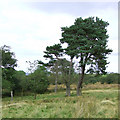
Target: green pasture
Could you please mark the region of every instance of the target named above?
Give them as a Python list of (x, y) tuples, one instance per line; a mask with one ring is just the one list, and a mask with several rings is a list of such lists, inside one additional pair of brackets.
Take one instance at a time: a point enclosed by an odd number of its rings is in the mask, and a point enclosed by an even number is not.
[(70, 97), (66, 97), (65, 95), (65, 91), (62, 91), (57, 93), (51, 92), (53, 93), (39, 94), (37, 95), (37, 99), (35, 101), (34, 96), (31, 95), (27, 96), (20, 97), (22, 96), (16, 96), (12, 102), (10, 98), (10, 97), (3, 98), (2, 101), (2, 117), (5, 118), (118, 118), (118, 90), (115, 88), (111, 89), (87, 89), (83, 89), (82, 94), (82, 96), (76, 96), (76, 91), (74, 90), (71, 91), (71, 95)]

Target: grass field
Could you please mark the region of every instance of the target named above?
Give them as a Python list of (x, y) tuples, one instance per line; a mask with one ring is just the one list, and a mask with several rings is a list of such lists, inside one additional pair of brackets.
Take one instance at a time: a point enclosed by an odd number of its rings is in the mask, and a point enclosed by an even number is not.
[[(12, 101), (11, 102), (9, 97), (5, 98), (3, 98), (2, 112), (2, 117), (5, 118), (118, 118), (118, 89), (117, 85), (101, 85), (95, 84), (97, 85), (88, 85), (84, 87), (82, 92), (82, 96), (76, 96), (76, 91), (73, 89), (71, 92), (71, 96), (69, 97), (65, 97), (65, 90), (59, 92), (55, 94), (54, 92), (38, 95), (37, 94), (37, 98), (35, 101), (33, 96), (24, 96), (23, 98), (21, 97), (14, 97), (14, 100)], [(49, 89), (52, 89), (53, 85), (51, 88), (51, 85)]]

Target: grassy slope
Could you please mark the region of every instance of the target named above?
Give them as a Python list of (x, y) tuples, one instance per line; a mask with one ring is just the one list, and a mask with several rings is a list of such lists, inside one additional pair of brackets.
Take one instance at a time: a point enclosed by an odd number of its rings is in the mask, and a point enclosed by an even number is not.
[[(112, 88), (104, 89), (103, 88), (99, 89), (92, 89), (87, 86), (87, 87), (83, 89), (83, 95), (79, 97), (76, 96), (76, 91), (74, 90), (72, 90), (71, 95), (71, 97), (65, 97), (65, 91), (61, 92), (56, 93), (58, 94), (53, 93), (38, 95), (36, 100), (35, 101), (33, 96), (24, 96), (23, 98), (19, 97), (15, 97), (13, 101), (11, 103), (10, 98), (4, 98), (3, 101), (3, 118), (117, 118), (118, 116), (118, 92), (117, 88), (112, 86)], [(95, 84), (94, 87), (92, 88), (95, 88)]]

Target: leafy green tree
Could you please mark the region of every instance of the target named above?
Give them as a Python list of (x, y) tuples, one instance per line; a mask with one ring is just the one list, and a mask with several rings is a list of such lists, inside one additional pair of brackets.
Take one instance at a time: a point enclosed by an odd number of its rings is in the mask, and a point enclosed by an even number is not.
[[(3, 87), (4, 89), (10, 88), (11, 90), (15, 90), (15, 81), (14, 77), (15, 71), (15, 67), (17, 67), (17, 59), (15, 59), (15, 54), (9, 50), (11, 49), (10, 46), (3, 45), (5, 46), (2, 46), (0, 50), (2, 54), (2, 67), (1, 65), (2, 69), (2, 79)], [(5, 87), (6, 85), (6, 88)]]
[(60, 56), (61, 57), (63, 53), (63, 50), (61, 45), (60, 44), (56, 44), (52, 46), (47, 46), (46, 49), (47, 50), (43, 52), (45, 53), (44, 57), (46, 58), (49, 58), (50, 62), (49, 60), (48, 66), (52, 66), (55, 65), (55, 71), (56, 75), (55, 84), (55, 92), (57, 92), (57, 88), (58, 76), (58, 64), (57, 59), (58, 61)]
[[(83, 19), (80, 17), (75, 20), (74, 25), (67, 27), (62, 28), (63, 33), (62, 34), (62, 38), (61, 42), (67, 43), (68, 45), (67, 50), (69, 47), (70, 43), (73, 45), (73, 49), (72, 50), (74, 54), (72, 55), (76, 56), (77, 59), (79, 59), (79, 66), (81, 70), (81, 76), (78, 82), (77, 89), (77, 94), (78, 96), (81, 95), (81, 90), (84, 77), (85, 71), (86, 66), (89, 65), (89, 69), (86, 71), (89, 73), (105, 74), (106, 66), (108, 64), (106, 59), (107, 59), (106, 55), (111, 53), (112, 51), (112, 50), (107, 48), (108, 37), (110, 37), (105, 33), (107, 33), (107, 29), (105, 28), (110, 24), (97, 17), (96, 16), (96, 20), (94, 17), (90, 17), (85, 19)], [(70, 48), (71, 50), (71, 47)]]
[(2, 96), (6, 95), (10, 95), (10, 91), (12, 90), (13, 86), (13, 84), (9, 81), (5, 79), (2, 79)]
[(43, 66), (38, 66), (38, 68), (34, 71), (35, 72), (29, 75), (30, 77), (30, 82), (29, 80), (30, 84), (30, 87), (31, 89), (34, 93), (34, 98), (36, 99), (37, 94), (40, 93), (38, 94), (43, 93), (47, 90), (47, 89), (49, 85), (48, 77), (48, 73), (45, 67)]
[(24, 91), (26, 91), (28, 87), (28, 81), (26, 75), (27, 74), (23, 71), (16, 71), (14, 76), (16, 80), (17, 84), (18, 83), (16, 87), (17, 87), (18, 90), (21, 90), (21, 95), (23, 96)]
[(2, 66), (5, 68), (12, 68), (17, 67), (17, 59), (15, 59), (15, 54), (9, 50), (11, 49), (10, 46), (7, 46), (5, 45), (1, 47), (2, 53)]
[(34, 98), (36, 99), (37, 93), (44, 93), (46, 91), (49, 84), (48, 78), (48, 74), (49, 74), (46, 68), (44, 63), (43, 62), (38, 60), (34, 60), (34, 62), (27, 61), (25, 62), (29, 63), (29, 67), (28, 70), (29, 74), (27, 78), (28, 80), (28, 84), (29, 82), (28, 87), (34, 94)]

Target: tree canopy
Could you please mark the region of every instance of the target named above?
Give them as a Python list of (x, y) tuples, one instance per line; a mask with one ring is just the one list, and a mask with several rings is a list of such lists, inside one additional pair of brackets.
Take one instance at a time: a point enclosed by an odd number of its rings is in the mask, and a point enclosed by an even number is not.
[(60, 58), (63, 54), (63, 50), (61, 44), (56, 44), (52, 46), (48, 46), (46, 47), (46, 51), (44, 51), (45, 55), (44, 56), (45, 58), (49, 58), (50, 59), (48, 64), (46, 65), (50, 66), (54, 66), (55, 64), (55, 71), (56, 75), (55, 84), (56, 85), (55, 88), (55, 92), (57, 92), (57, 88), (58, 76), (58, 64), (59, 56)]
[(11, 52), (10, 48), (11, 50), (10, 46), (7, 46), (5, 45), (1, 47), (2, 57), (2, 79), (3, 87), (2, 85), (3, 89), (6, 88), (11, 89), (9, 90), (14, 90), (16, 85), (16, 82), (14, 77), (15, 71), (15, 67), (17, 67), (17, 59), (15, 58), (15, 54), (12, 52)]
[(43, 66), (38, 66), (38, 68), (33, 72), (35, 73), (31, 73), (29, 76), (29, 80), (30, 86), (31, 91), (35, 93), (35, 100), (36, 98), (36, 94), (39, 93), (44, 93), (47, 89), (49, 85), (48, 77), (48, 73), (45, 67)]
[(91, 17), (84, 19), (83, 19), (80, 17), (75, 20), (74, 25), (72, 25), (69, 27), (62, 27), (62, 38), (60, 39), (61, 43), (67, 43), (68, 45), (68, 47), (66, 49), (66, 53), (72, 57), (73, 59), (74, 55), (78, 60), (79, 58), (79, 66), (81, 69), (81, 73), (82, 75), (80, 80), (78, 84), (78, 90), (77, 94), (79, 95), (79, 90), (82, 84), (82, 83), (84, 76), (86, 65), (89, 65), (89, 70), (88, 68), (87, 72), (101, 74), (105, 74), (106, 72), (106, 65), (108, 64), (106, 59), (107, 59), (106, 55), (111, 53), (112, 51), (112, 50), (107, 48), (107, 44), (108, 40), (107, 40), (109, 36), (107, 35), (107, 31), (106, 27), (110, 24), (109, 23), (102, 20), (102, 19)]

